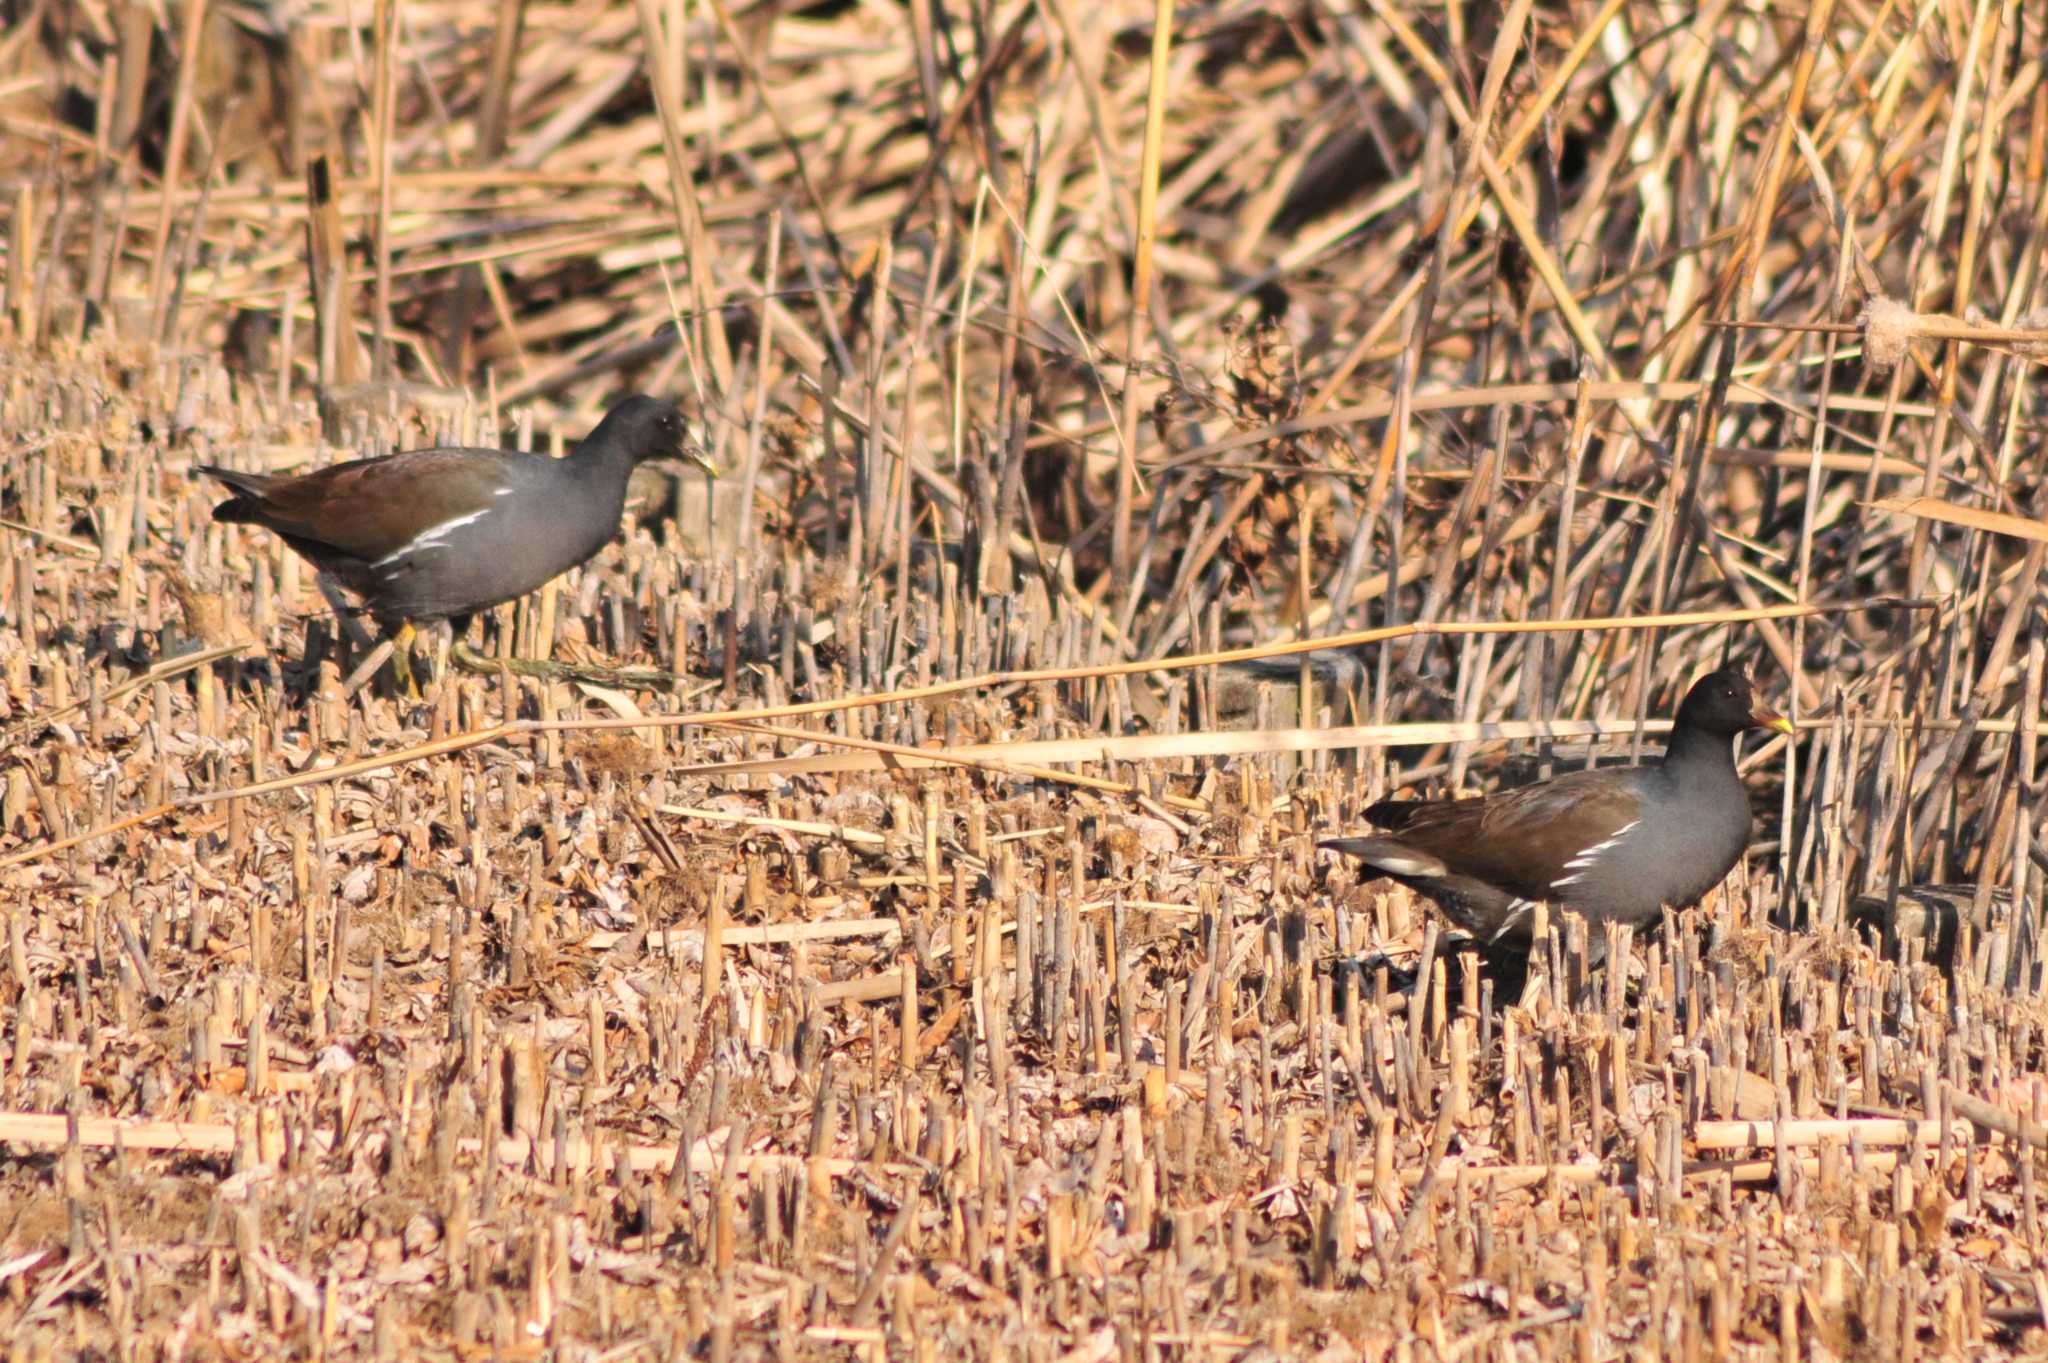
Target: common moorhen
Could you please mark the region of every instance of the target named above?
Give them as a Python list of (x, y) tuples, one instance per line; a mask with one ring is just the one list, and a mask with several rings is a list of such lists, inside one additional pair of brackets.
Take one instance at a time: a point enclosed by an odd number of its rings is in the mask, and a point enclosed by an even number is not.
[[(564, 459), (514, 450), (430, 448), (338, 464), (298, 476), (264, 475), (206, 465), (197, 470), (227, 485), (236, 495), (212, 510), (217, 522), (258, 524), (280, 535), (293, 550), (357, 595), (395, 640), (394, 666), (406, 691), (416, 694), (409, 657), (415, 621), (452, 620), (452, 660), (471, 670), (495, 671), (497, 666), (470, 651), (465, 637), (472, 614), (524, 595), (592, 557), (617, 534), (630, 474), (639, 462), (662, 457), (687, 457), (716, 476), (707, 458), (689, 441), (682, 413), (668, 403), (639, 394), (620, 401)], [(617, 676), (611, 673), (515, 659), (505, 664), (523, 674)]]
[(1709, 673), (1687, 692), (1662, 760), (1638, 767), (1580, 772), (1482, 798), (1375, 803), (1365, 817), (1389, 834), (1328, 840), (1320, 845), (1356, 856), (1374, 870), (1434, 900), (1451, 920), (1489, 945), (1528, 946), (1534, 905), (1543, 901), (1574, 910), (1596, 925), (1611, 921), (1637, 926), (1654, 919), (1665, 905), (1688, 907), (1724, 878), (1745, 850), (1753, 822), (1748, 801), (1735, 769), (1730, 740), (1751, 727), (1792, 733), (1790, 721), (1758, 704), (1749, 677), (1734, 669)]

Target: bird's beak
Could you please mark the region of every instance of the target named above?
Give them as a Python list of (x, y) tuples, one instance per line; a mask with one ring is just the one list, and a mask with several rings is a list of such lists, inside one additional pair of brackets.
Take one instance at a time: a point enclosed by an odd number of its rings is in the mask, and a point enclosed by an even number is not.
[(1758, 707), (1750, 716), (1752, 722), (1755, 726), (1791, 736), (1795, 731), (1793, 723), (1786, 717), (1767, 708)]
[(686, 439), (675, 456), (697, 466), (710, 478), (715, 479), (719, 476), (717, 468), (706, 451), (693, 440)]

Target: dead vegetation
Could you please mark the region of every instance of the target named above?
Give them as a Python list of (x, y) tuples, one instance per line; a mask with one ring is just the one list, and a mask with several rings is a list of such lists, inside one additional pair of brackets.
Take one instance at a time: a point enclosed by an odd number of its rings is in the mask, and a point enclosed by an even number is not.
[[(0, 905), (0, 1330), (13, 1357), (1270, 1357), (1481, 1359), (2039, 1355), (2046, 1348), (2038, 1177), (2048, 1136), (2039, 955), (2043, 264), (2048, 258), (2048, 13), (2019, 0), (1745, 6), (1312, 4), (1181, 9), (1163, 43), (1144, 5), (760, 6), (441, 0), (272, 4), (16, 4), (1, 40)], [(669, 694), (459, 677), (401, 703), (301, 564), (265, 534), (211, 524), (195, 462), (288, 468), (439, 439), (559, 442), (633, 388), (685, 399), (726, 476), (646, 479), (620, 545), (487, 626), (487, 646), (629, 658), (682, 676)], [(1390, 789), (1478, 789), (1637, 747), (1697, 671), (1746, 661), (1803, 726), (1748, 753), (1760, 845), (1723, 891), (1589, 977), (1581, 923), (1563, 922), (1526, 990), (1453, 952), (1423, 907), (1312, 850)], [(1362, 648), (1357, 683), (1253, 690), (1208, 660), (1230, 648), (1341, 634)]]

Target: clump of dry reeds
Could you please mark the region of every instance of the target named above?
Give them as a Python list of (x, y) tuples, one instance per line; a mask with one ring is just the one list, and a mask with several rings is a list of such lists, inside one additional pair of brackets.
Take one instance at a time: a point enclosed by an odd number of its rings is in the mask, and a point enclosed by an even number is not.
[[(431, 0), (273, 6), (83, 0), (23, 8), (1, 41), (0, 900), (8, 957), (0, 976), (0, 1331), (22, 1355), (933, 1357), (1769, 1357), (2041, 1350), (2041, 1033), (2041, 268), (2048, 251), (2048, 16), (2031, 4), (1476, 7), (762, 6)], [(270, 537), (211, 524), (195, 462), (286, 468), (440, 439), (562, 442), (630, 388), (689, 402), (728, 476), (641, 483), (622, 544), (491, 624), (494, 648), (634, 657), (687, 679), (666, 693), (462, 677), (408, 706), (364, 666), (370, 643)], [(1417, 903), (1312, 851), (1391, 788), (1475, 789), (1641, 745), (1693, 674), (1726, 658), (1754, 666), (1803, 727), (1749, 755), (1762, 844), (1728, 887), (1589, 978), (1583, 923), (1563, 920), (1526, 984), (1483, 972)], [(1219, 657), (1335, 637), (1357, 650), (1359, 681), (1233, 694)]]

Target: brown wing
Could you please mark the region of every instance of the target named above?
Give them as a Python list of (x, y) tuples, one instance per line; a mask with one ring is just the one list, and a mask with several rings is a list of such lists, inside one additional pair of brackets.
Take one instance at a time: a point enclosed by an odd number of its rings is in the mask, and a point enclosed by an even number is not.
[(1533, 899), (1554, 898), (1556, 880), (1570, 873), (1566, 864), (1638, 819), (1642, 809), (1632, 772), (1575, 772), (1553, 780), (1477, 799), (1376, 803), (1365, 812), (1370, 822), (1394, 832), (1401, 843), (1437, 857), (1451, 870)]
[(368, 561), (378, 560), (437, 526), (488, 509), (504, 482), (509, 460), (541, 457), (494, 451), (449, 448), (422, 450), (340, 464), (292, 478), (224, 478), (244, 498), (234, 517)]

